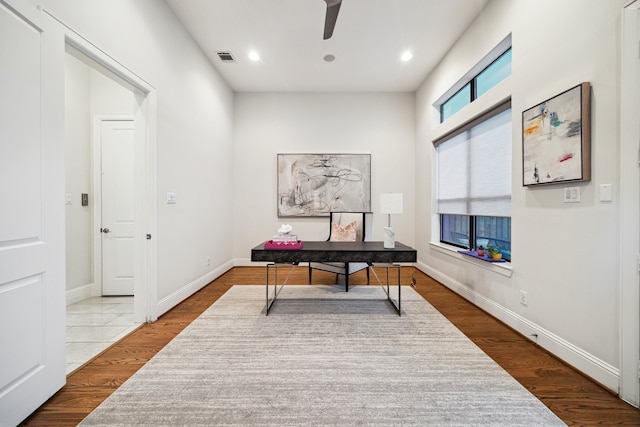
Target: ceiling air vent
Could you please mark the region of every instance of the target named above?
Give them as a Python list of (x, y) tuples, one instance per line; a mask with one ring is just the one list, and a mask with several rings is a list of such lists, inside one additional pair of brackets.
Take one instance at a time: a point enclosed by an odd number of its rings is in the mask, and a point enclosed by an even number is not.
[(230, 52), (217, 52), (217, 54), (222, 62), (235, 62), (235, 60)]

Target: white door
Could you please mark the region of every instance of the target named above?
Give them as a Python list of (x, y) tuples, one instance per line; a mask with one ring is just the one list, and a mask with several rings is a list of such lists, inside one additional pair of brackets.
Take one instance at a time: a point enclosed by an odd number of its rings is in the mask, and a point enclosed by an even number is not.
[(55, 53), (55, 47), (64, 45), (60, 33), (43, 30), (48, 24), (27, 0), (0, 0), (0, 131), (0, 427), (17, 425), (65, 384), (65, 254), (64, 177), (64, 100), (59, 89), (64, 87), (64, 68)]
[(102, 120), (101, 125), (101, 166), (102, 224), (101, 228), (102, 244), (102, 295), (108, 296), (123, 295), (134, 295), (134, 265), (135, 243), (135, 193), (134, 189), (135, 167), (135, 149), (134, 124), (132, 120)]

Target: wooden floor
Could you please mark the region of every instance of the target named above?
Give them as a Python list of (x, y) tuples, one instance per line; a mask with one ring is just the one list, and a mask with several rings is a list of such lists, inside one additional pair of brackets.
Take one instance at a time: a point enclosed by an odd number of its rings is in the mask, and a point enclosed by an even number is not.
[[(419, 271), (405, 266), (402, 273), (402, 284), (410, 284), (413, 277), (416, 282), (416, 290), (465, 334), (568, 425), (583, 426), (640, 426), (640, 412), (576, 371), (567, 366), (514, 331)], [(163, 347), (234, 284), (264, 284), (264, 267), (239, 267), (231, 270), (167, 313), (154, 323), (144, 325), (88, 363), (68, 376), (66, 386), (55, 395), (21, 425), (28, 426), (75, 426)], [(289, 283), (307, 283), (307, 268), (298, 268), (291, 278)], [(317, 271), (314, 275), (314, 283), (335, 283), (335, 275)], [(363, 271), (352, 276), (349, 283), (366, 285), (366, 277)]]

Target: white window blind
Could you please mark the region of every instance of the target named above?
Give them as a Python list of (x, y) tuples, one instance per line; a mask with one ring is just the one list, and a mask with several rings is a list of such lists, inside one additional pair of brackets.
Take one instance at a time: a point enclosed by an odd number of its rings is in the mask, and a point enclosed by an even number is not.
[(457, 130), (435, 142), (437, 154), (437, 197), (439, 214), (452, 214), (511, 217), (512, 126), (510, 102), (497, 108), (483, 117)]

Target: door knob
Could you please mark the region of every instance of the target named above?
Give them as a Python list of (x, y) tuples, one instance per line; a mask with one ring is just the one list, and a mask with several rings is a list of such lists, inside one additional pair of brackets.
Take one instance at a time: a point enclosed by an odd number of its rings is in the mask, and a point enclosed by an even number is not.
[(104, 228), (100, 230), (104, 233), (108, 233), (111, 231), (107, 228)]

